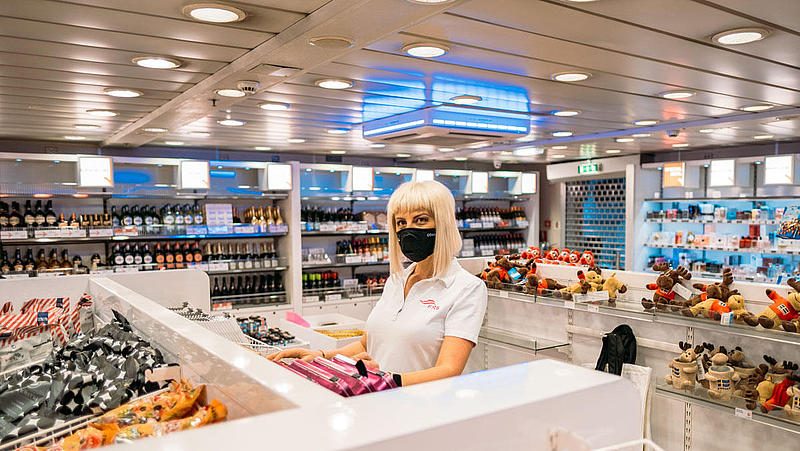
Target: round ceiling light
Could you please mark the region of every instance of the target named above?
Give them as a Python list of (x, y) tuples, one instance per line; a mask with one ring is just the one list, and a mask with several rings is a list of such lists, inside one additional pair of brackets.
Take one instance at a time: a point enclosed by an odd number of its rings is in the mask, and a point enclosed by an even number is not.
[(474, 104), (479, 102), (483, 100), (483, 98), (479, 96), (473, 95), (460, 95), (449, 98), (450, 102), (457, 104), (464, 105)]
[(641, 126), (650, 126), (658, 124), (659, 122), (658, 120), (650, 119), (647, 119), (643, 120), (637, 120), (633, 122), (634, 125)]
[(636, 138), (642, 138), (649, 137), (652, 135), (648, 133), (635, 133), (637, 134), (632, 134), (631, 137)]
[(267, 151), (271, 150), (271, 148), (266, 146), (256, 146), (255, 145), (254, 150), (261, 151)]
[(231, 119), (225, 119), (223, 120), (218, 120), (217, 123), (224, 126), (235, 127), (243, 126), (246, 122), (241, 120)]
[(321, 36), (317, 37), (309, 38), (309, 44), (320, 48), (334, 50), (348, 48), (354, 46), (354, 41), (348, 38), (339, 36)]
[(671, 147), (676, 148), (684, 148), (689, 146), (689, 144), (687, 143), (676, 143), (671, 145), (673, 146)]
[(617, 149), (609, 149), (605, 151), (607, 152), (605, 153), (610, 154), (616, 154), (621, 153), (621, 150)]
[(131, 89), (123, 88), (107, 88), (103, 90), (105, 94), (115, 97), (128, 98), (132, 98), (140, 96), (144, 94), (140, 91)]
[(406, 158), (411, 156), (410, 154), (404, 153), (399, 153), (395, 155), (399, 158)]
[(193, 131), (189, 133), (190, 136), (197, 137), (206, 138), (204, 137), (209, 137), (211, 134), (207, 132), (197, 131)]
[(181, 66), (181, 61), (176, 59), (160, 56), (144, 56), (133, 58), (132, 62), (142, 67), (157, 69), (173, 69)]
[(549, 156), (552, 158), (559, 159), (564, 158), (567, 156), (563, 154), (554, 154)]
[(101, 128), (100, 125), (92, 124), (75, 124), (74, 127), (79, 130), (95, 130)]
[(407, 0), (408, 2), (418, 4), (425, 5), (429, 5), (444, 4), (452, 2), (456, 0)]
[(614, 141), (618, 143), (624, 143), (633, 142), (634, 140), (634, 138), (632, 138), (628, 137), (630, 138), (615, 138)]
[(301, 138), (288, 138), (286, 141), (291, 144), (296, 144), (305, 143), (306, 141), (305, 139)]
[(404, 52), (411, 56), (426, 58), (431, 58), (443, 56), (445, 54), (450, 50), (448, 47), (441, 44), (431, 43), (415, 43), (407, 45), (402, 48), (403, 52)]
[(338, 128), (336, 129), (328, 129), (327, 132), (328, 134), (337, 135), (341, 135), (349, 133), (349, 131), (348, 129)]
[(164, 143), (167, 145), (175, 146), (179, 146), (184, 144), (184, 142), (180, 141), (165, 141)]
[(353, 86), (353, 82), (349, 80), (343, 79), (323, 79), (315, 81), (316, 86), (327, 89), (344, 89), (349, 88)]
[(575, 116), (580, 114), (580, 110), (561, 110), (559, 111), (554, 111), (553, 110), (552, 115), (560, 117), (570, 117)]
[(765, 134), (763, 135), (757, 135), (753, 137), (753, 139), (758, 140), (765, 140), (774, 138), (774, 135), (769, 134)]
[(592, 76), (589, 72), (569, 71), (567, 72), (562, 72), (556, 73), (551, 75), (551, 79), (558, 81), (565, 82), (576, 82), (583, 81), (588, 79)]
[(89, 109), (91, 110), (86, 110), (87, 113), (93, 116), (102, 117), (113, 117), (118, 115), (118, 113), (114, 111), (103, 109)]
[(752, 105), (742, 106), (740, 109), (747, 112), (756, 112), (765, 111), (770, 109), (773, 108), (773, 105), (761, 104), (754, 104), (756, 105)]
[(699, 133), (704, 134), (708, 134), (713, 133), (717, 130), (715, 129), (701, 129), (700, 128)]
[(683, 99), (691, 97), (697, 94), (694, 91), (678, 89), (679, 90), (672, 90), (660, 92), (659, 95), (660, 97), (668, 99)]
[(336, 155), (341, 155), (346, 154), (346, 151), (342, 150), (333, 150), (329, 153)]
[(554, 150), (565, 150), (569, 147), (568, 146), (560, 145), (556, 146), (553, 146), (549, 149)]
[(74, 141), (80, 140), (84, 140), (87, 138), (83, 136), (71, 135), (66, 135), (65, 137), (64, 135), (64, 139), (69, 140), (76, 140)]
[(552, 133), (552, 136), (557, 137), (568, 137), (573, 136), (573, 132), (569, 131), (556, 131)]
[(719, 44), (726, 45), (740, 45), (762, 40), (770, 34), (769, 30), (762, 28), (739, 28), (718, 33), (712, 36), (712, 41)]
[(246, 93), (238, 89), (232, 88), (222, 88), (224, 89), (219, 89), (215, 91), (216, 94), (223, 97), (237, 98), (244, 97)]
[(372, 148), (382, 148), (386, 147), (386, 145), (382, 143), (374, 143), (369, 146)]
[(261, 109), (272, 111), (284, 111), (289, 109), (290, 105), (285, 103), (273, 102), (265, 102), (258, 105)]
[(143, 131), (149, 133), (165, 133), (169, 130), (168, 129), (159, 127), (147, 127), (149, 128), (144, 128)]
[(196, 3), (188, 5), (183, 8), (183, 14), (196, 20), (204, 22), (217, 23), (228, 23), (241, 21), (246, 17), (246, 13), (242, 10), (232, 6), (216, 3)]
[(451, 152), (455, 150), (454, 148), (445, 147), (441, 147), (437, 149), (439, 152), (446, 153)]

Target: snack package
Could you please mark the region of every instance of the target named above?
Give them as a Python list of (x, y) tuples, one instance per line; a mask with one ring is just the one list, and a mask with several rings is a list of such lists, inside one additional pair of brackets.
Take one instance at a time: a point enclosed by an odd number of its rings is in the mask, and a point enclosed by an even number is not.
[(796, 206), (791, 206), (786, 209), (781, 218), (781, 219), (776, 236), (780, 238), (789, 239), (800, 239), (800, 207)]
[(115, 439), (115, 443), (124, 443), (144, 437), (156, 436), (161, 436), (174, 432), (194, 428), (224, 420), (227, 415), (227, 410), (223, 404), (214, 398), (207, 406), (203, 407), (190, 417), (164, 422), (156, 422), (151, 420), (146, 423), (129, 426), (120, 430)]
[(123, 405), (103, 415), (93, 423), (98, 424), (114, 424), (120, 427), (146, 423), (150, 421), (166, 421), (185, 417), (191, 412), (196, 402), (204, 392), (206, 386), (202, 385), (193, 388), (183, 379), (181, 383), (173, 382), (172, 390), (161, 394)]

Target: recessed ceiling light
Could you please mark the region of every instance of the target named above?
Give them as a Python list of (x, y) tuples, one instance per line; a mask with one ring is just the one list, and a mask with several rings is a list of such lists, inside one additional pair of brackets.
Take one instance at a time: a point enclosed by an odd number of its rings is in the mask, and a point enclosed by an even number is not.
[(17, 162), (21, 162), (24, 161), (20, 158), (16, 158), (15, 161)]
[(552, 133), (552, 136), (557, 137), (569, 137), (573, 135), (573, 132), (569, 131), (556, 131)]
[(717, 130), (713, 129), (701, 129), (700, 128), (699, 133), (706, 134), (713, 133)]
[(618, 143), (624, 143), (633, 142), (634, 140), (634, 138), (615, 138), (614, 141)]
[(558, 111), (554, 111), (551, 113), (555, 116), (562, 117), (571, 117), (580, 114), (580, 110), (562, 110)]
[(128, 98), (132, 98), (140, 96), (144, 94), (140, 91), (124, 88), (107, 88), (103, 90), (105, 94), (115, 97)]
[(472, 104), (482, 101), (483, 99), (482, 97), (474, 95), (459, 95), (449, 98), (450, 102), (457, 104), (465, 105)]
[(285, 141), (287, 141), (287, 143), (294, 144), (305, 143), (306, 141), (305, 139), (301, 138), (289, 138)]
[(331, 50), (336, 49), (343, 49), (351, 47), (354, 45), (354, 41), (348, 38), (340, 36), (320, 36), (318, 37), (314, 37), (309, 39), (309, 44), (318, 47)]
[(217, 123), (224, 126), (237, 127), (245, 125), (246, 122), (241, 120), (231, 119), (226, 119), (224, 120), (218, 120)]
[(754, 28), (742, 28), (729, 30), (715, 34), (711, 38), (713, 42), (724, 45), (739, 45), (754, 42), (763, 39), (769, 35), (770, 31), (766, 29), (752, 27)]
[(640, 138), (649, 137), (652, 135), (648, 133), (635, 133), (637, 134), (632, 134), (631, 137), (636, 138)]
[(70, 140), (84, 140), (87, 138), (83, 136), (73, 135), (67, 135), (63, 137), (65, 138), (63, 139)]
[(342, 150), (333, 150), (329, 153), (333, 154), (338, 155), (346, 154), (346, 151)]
[(87, 112), (87, 113), (94, 116), (101, 117), (113, 117), (118, 115), (118, 113), (114, 111), (103, 109), (90, 109), (85, 111)]
[(438, 57), (444, 55), (450, 50), (449, 47), (435, 43), (415, 43), (404, 46), (402, 50), (409, 55), (417, 57), (430, 58)]
[(142, 67), (157, 69), (173, 69), (181, 66), (181, 61), (176, 59), (160, 56), (144, 56), (133, 58), (132, 62)]
[(256, 146), (255, 145), (254, 150), (261, 151), (267, 151), (271, 150), (271, 148), (266, 146)]
[(770, 109), (773, 108), (773, 105), (763, 104), (754, 104), (756, 105), (752, 105), (742, 106), (740, 109), (744, 111), (751, 112), (756, 112), (765, 111)]
[(553, 154), (555, 155), (550, 155), (551, 158), (560, 159), (560, 158), (564, 158), (567, 156), (563, 154)]
[(621, 150), (617, 149), (609, 149), (605, 151), (607, 152), (605, 153), (610, 154), (616, 154), (621, 153)]
[(341, 135), (349, 133), (349, 131), (348, 129), (338, 128), (336, 129), (328, 129), (326, 132), (329, 134), (337, 135)]
[(349, 88), (353, 86), (353, 82), (349, 80), (343, 79), (320, 79), (315, 82), (316, 86), (327, 89), (344, 89)]
[(143, 129), (144, 132), (151, 133), (166, 133), (168, 130), (166, 128), (156, 127), (148, 127)]
[(565, 82), (575, 82), (582, 81), (586, 80), (592, 76), (589, 72), (581, 72), (569, 71), (567, 72), (563, 72), (555, 73), (551, 75), (551, 79), (558, 81)]
[(449, 3), (450, 3), (456, 0), (406, 0), (409, 2), (417, 4), (428, 5), (442, 4)]
[(164, 143), (167, 145), (175, 146), (179, 146), (184, 144), (184, 142), (180, 141), (165, 141)]
[(758, 140), (763, 140), (770, 139), (774, 138), (774, 135), (769, 134), (766, 134), (762, 135), (757, 135), (752, 138)]
[(189, 133), (191, 136), (198, 137), (209, 137), (211, 133), (199, 131), (193, 131)]
[(544, 154), (544, 149), (540, 147), (527, 146), (525, 147), (520, 147), (515, 149), (511, 152), (507, 153), (516, 156), (524, 157), (540, 155)]
[(289, 104), (276, 102), (265, 102), (258, 105), (261, 109), (272, 111), (281, 111), (288, 110), (290, 106)]
[(93, 124), (75, 124), (74, 127), (79, 130), (93, 130), (101, 128), (99, 125)]
[(224, 97), (236, 98), (243, 97), (247, 94), (239, 89), (231, 88), (222, 88), (224, 89), (219, 89), (215, 91), (217, 95)]
[(676, 89), (678, 90), (671, 90), (660, 92), (659, 95), (660, 96), (667, 99), (683, 99), (691, 97), (697, 94), (693, 91), (689, 90)]
[(237, 188), (242, 189), (249, 189), (250, 187), (250, 185), (238, 185)]
[(673, 146), (671, 147), (676, 148), (684, 148), (689, 146), (689, 144), (687, 143), (676, 143), (671, 145)]
[(468, 159), (465, 157), (454, 157), (453, 160), (456, 161), (465, 161)]
[(382, 143), (374, 143), (369, 146), (372, 148), (382, 148), (386, 147), (386, 145)]
[(593, 2), (597, 0), (595, 0), (567, 0), (565, 1), (578, 3)]
[(399, 158), (406, 158), (411, 156), (410, 154), (404, 153), (399, 153), (395, 155)]
[(549, 149), (554, 150), (565, 150), (569, 147), (568, 146), (560, 145), (556, 146), (553, 146)]
[(644, 120), (637, 120), (633, 122), (634, 125), (641, 126), (649, 126), (658, 124), (659, 120), (650, 119), (646, 119)]
[(445, 147), (441, 147), (437, 149), (439, 152), (446, 153), (451, 152), (455, 150), (454, 148)]
[(199, 21), (215, 23), (228, 23), (240, 21), (246, 17), (246, 13), (242, 10), (232, 6), (215, 3), (197, 3), (188, 5), (183, 8), (183, 13), (192, 18)]

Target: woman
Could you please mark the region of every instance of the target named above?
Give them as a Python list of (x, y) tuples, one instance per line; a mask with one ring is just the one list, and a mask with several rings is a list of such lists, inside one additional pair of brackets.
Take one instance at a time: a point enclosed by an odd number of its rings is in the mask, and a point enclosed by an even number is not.
[[(362, 339), (337, 350), (317, 351), (294, 349), (270, 355), (269, 359), (298, 358), (309, 360), (320, 356), (328, 358), (341, 354), (357, 360), (364, 360), (366, 364), (399, 375), (402, 385), (410, 385), (458, 375), (462, 373), (470, 353), (477, 341), (487, 304), (487, 290), (482, 281), (462, 268), (454, 258), (461, 248), (461, 240), (455, 219), (455, 201), (449, 190), (442, 183), (428, 181), (404, 183), (394, 192), (388, 204), (390, 271), (383, 294), (369, 316)], [(401, 254), (415, 263), (403, 270)]]

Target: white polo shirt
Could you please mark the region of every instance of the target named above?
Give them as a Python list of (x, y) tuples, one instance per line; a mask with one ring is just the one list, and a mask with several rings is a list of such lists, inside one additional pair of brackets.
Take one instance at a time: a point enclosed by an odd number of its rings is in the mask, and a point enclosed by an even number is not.
[(487, 305), (487, 289), (482, 281), (462, 268), (455, 258), (443, 276), (423, 280), (414, 284), (404, 300), (404, 288), (415, 263), (405, 269), (399, 277), (392, 276), (387, 279), (382, 296), (373, 309), (366, 322), (367, 351), (383, 370), (399, 373), (404, 373), (427, 369), (435, 366), (440, 351), (444, 336), (458, 337), (476, 343)]

